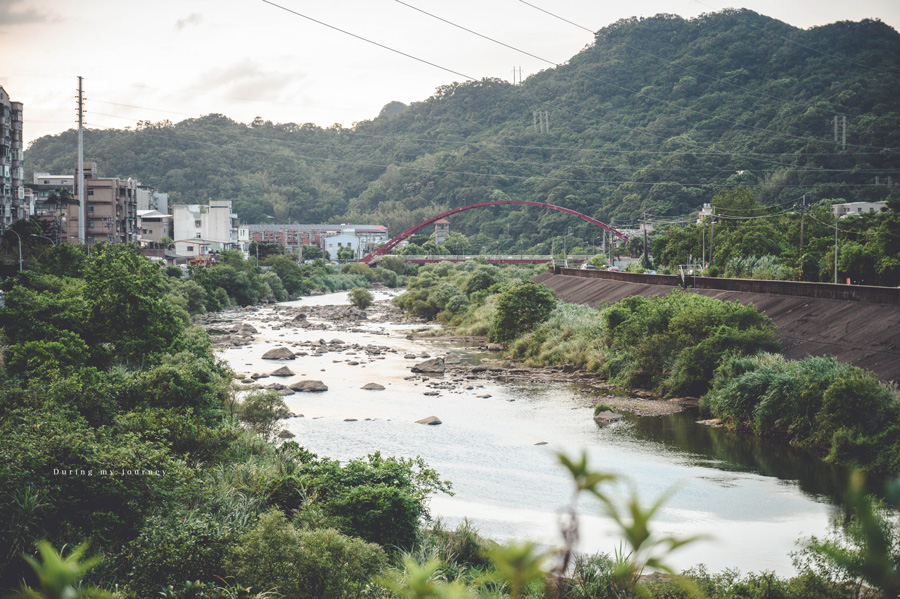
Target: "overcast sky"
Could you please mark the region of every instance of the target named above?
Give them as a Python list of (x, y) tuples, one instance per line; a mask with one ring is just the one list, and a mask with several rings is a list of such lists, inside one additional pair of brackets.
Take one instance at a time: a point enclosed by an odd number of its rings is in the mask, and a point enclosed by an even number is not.
[[(258, 0), (0, 0), (0, 83), (15, 101), (24, 102), (25, 142), (75, 126), (76, 76), (84, 76), (88, 127), (120, 128), (134, 125), (137, 120), (178, 120), (217, 112), (245, 123), (257, 116), (276, 122), (314, 123), (326, 127), (338, 122), (345, 126), (375, 117), (385, 104), (395, 100), (407, 103), (427, 99), (438, 86), (469, 77), (496, 77), (512, 80), (514, 67), (521, 67), (525, 77), (551, 65), (485, 40), (414, 10), (413, 6), (553, 62), (564, 62), (594, 40), (589, 32), (549, 16), (518, 0), (403, 0), (407, 5), (395, 0), (270, 0), (304, 15), (459, 73), (455, 74), (391, 52)], [(745, 7), (804, 29), (836, 21), (877, 18), (900, 30), (900, 0), (753, 0), (725, 5), (718, 0), (635, 0), (627, 3), (604, 0), (527, 0), (593, 31), (625, 17), (672, 13), (688, 17), (729, 7)]]

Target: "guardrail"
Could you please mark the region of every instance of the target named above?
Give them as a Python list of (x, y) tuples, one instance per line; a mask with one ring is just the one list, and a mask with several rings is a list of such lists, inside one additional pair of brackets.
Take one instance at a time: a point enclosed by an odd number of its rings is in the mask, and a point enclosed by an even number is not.
[[(686, 276), (686, 286), (700, 289), (775, 294), (837, 300), (900, 305), (900, 288), (787, 281), (718, 278), (694, 276)], [(583, 270), (554, 266), (553, 273), (563, 275), (657, 285), (676, 286), (681, 285), (681, 278), (676, 275), (657, 275), (595, 270)]]

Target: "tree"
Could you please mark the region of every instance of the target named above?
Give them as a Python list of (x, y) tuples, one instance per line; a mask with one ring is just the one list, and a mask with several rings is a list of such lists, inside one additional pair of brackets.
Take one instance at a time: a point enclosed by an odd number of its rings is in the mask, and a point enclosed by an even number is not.
[(249, 255), (254, 258), (258, 257), (260, 261), (270, 256), (277, 255), (283, 255), (285, 252), (283, 245), (276, 243), (261, 243), (254, 240), (250, 242), (249, 251)]
[(323, 258), (323, 249), (314, 246), (304, 245), (301, 248), (301, 255), (303, 260), (313, 260)]
[(348, 246), (338, 248), (337, 256), (338, 260), (351, 260), (355, 258), (355, 251), (352, 247)]
[(237, 414), (239, 419), (247, 424), (253, 431), (267, 439), (271, 439), (274, 435), (278, 421), (289, 417), (291, 413), (281, 396), (275, 390), (259, 390), (246, 396), (241, 403)]
[(505, 291), (499, 295), (496, 304), (496, 310), (490, 326), (489, 337), (491, 341), (502, 343), (507, 342), (530, 330), (536, 325), (546, 320), (555, 308), (557, 302), (555, 293), (547, 287), (526, 280), (515, 283)]
[(165, 301), (166, 287), (160, 269), (142, 255), (136, 247), (131, 245), (97, 245), (85, 268), (85, 296), (89, 305), (90, 323), (86, 339), (91, 344), (107, 343), (112, 347), (111, 355), (125, 362), (142, 362), (168, 350), (182, 331), (183, 326), (174, 308)]

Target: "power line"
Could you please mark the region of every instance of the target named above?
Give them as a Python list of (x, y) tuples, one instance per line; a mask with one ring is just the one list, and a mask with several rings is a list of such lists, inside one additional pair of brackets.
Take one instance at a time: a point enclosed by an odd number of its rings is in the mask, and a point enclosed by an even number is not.
[[(487, 173), (474, 171), (431, 168), (404, 164), (381, 163), (357, 160), (350, 160), (306, 154), (293, 153), (292, 157), (329, 163), (367, 166), (443, 174), (520, 180), (551, 181), (577, 183), (591, 183), (603, 185), (622, 185), (627, 184), (641, 186), (650, 186), (665, 184), (691, 188), (710, 188), (737, 187), (741, 184), (713, 183), (688, 183), (676, 181), (640, 181), (584, 178), (558, 177), (539, 175), (520, 175), (504, 173)], [(296, 145), (286, 140), (268, 138), (256, 138), (260, 141), (267, 141), (285, 145)], [(223, 147), (218, 143), (181, 139), (185, 142), (213, 146), (219, 148)], [(272, 151), (252, 149), (242, 146), (242, 152), (255, 152), (270, 155)], [(881, 187), (874, 184), (851, 184), (842, 185), (847, 188), (866, 187)], [(787, 184), (780, 187), (791, 188), (808, 187), (808, 185)], [(156, 135), (157, 131), (145, 130), (140, 133), (147, 135)]]
[(428, 65), (462, 77), (476, 82), (476, 79), (472, 77), (437, 64), (366, 38), (313, 18), (275, 3), (269, 0), (260, 0), (263, 2), (280, 9), (318, 24), (363, 41), (409, 58)]

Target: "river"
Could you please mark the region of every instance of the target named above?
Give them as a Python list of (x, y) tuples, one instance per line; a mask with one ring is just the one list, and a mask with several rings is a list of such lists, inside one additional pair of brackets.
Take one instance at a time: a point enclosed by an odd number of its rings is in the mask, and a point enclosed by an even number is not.
[[(467, 517), (483, 536), (501, 541), (530, 539), (548, 545), (559, 545), (558, 513), (571, 499), (572, 481), (558, 464), (557, 451), (574, 455), (586, 450), (594, 468), (617, 473), (631, 481), (646, 505), (667, 490), (674, 492), (654, 522), (653, 530), (666, 534), (707, 536), (672, 555), (669, 563), (680, 570), (704, 562), (713, 572), (735, 567), (744, 572), (773, 571), (781, 576), (794, 573), (790, 555), (801, 538), (827, 533), (845, 474), (802, 453), (697, 424), (695, 414), (685, 413), (662, 417), (626, 417), (625, 421), (601, 429), (592, 421), (593, 398), (581, 388), (557, 384), (509, 385), (486, 380), (436, 394), (421, 380), (409, 380), (412, 361), (403, 354), (434, 356), (463, 351), (438, 340), (406, 339), (411, 326), (369, 321), (353, 332), (279, 328), (269, 307), (253, 312), (226, 312), (223, 317), (253, 324), (259, 331), (251, 345), (221, 350), (221, 355), (237, 373), (267, 373), (285, 364), (298, 375), (279, 382), (286, 384), (306, 378), (322, 380), (329, 388), (325, 393), (285, 396), (287, 406), (304, 417), (284, 421), (298, 443), (321, 455), (344, 460), (372, 453), (409, 457), (419, 455), (453, 484), (454, 496), (433, 496), (430, 511), (451, 527)], [(581, 551), (613, 553), (622, 541), (596, 501), (584, 496), (579, 503)], [(390, 347), (400, 353), (331, 352), (281, 363), (260, 359), (269, 347), (336, 338), (349, 345)], [(280, 304), (284, 306), (347, 304), (346, 292)], [(427, 427), (414, 422), (434, 414), (443, 424)], [(370, 381), (386, 386), (385, 391), (364, 391), (359, 388)], [(380, 291), (375, 298), (383, 300), (389, 295)], [(615, 487), (627, 492), (627, 483)]]

